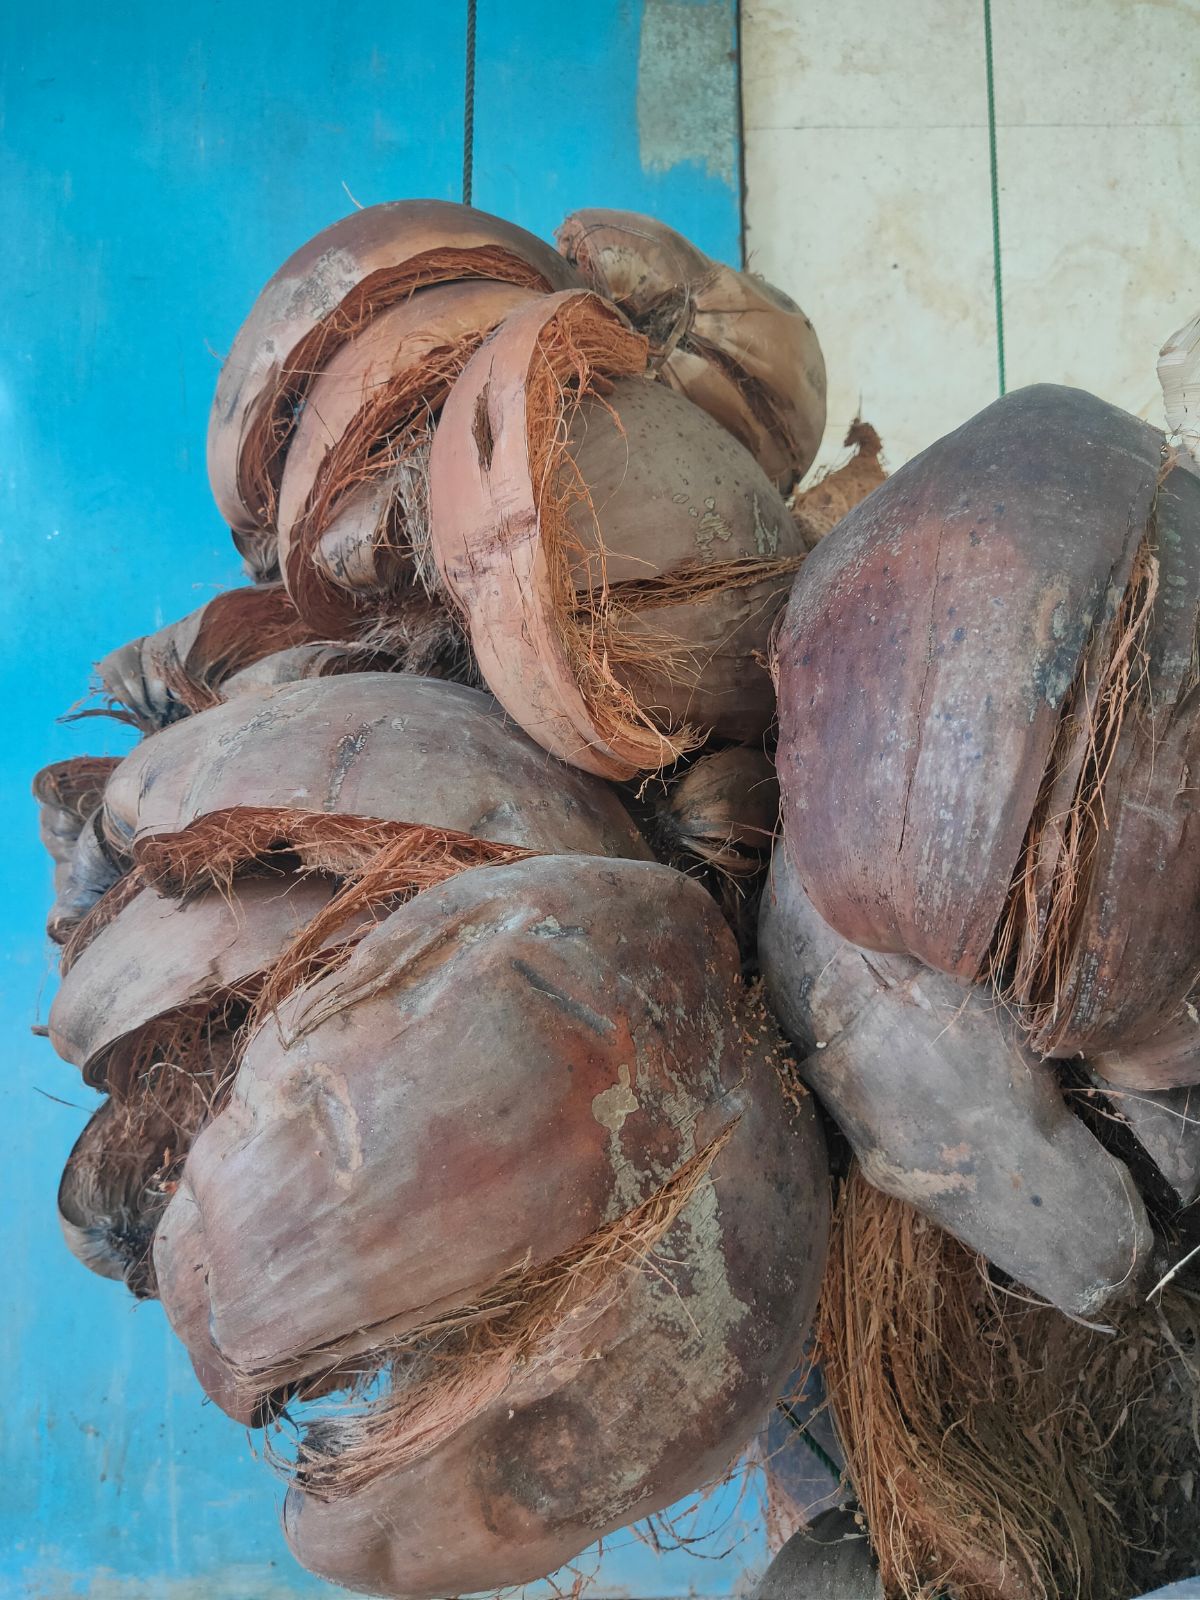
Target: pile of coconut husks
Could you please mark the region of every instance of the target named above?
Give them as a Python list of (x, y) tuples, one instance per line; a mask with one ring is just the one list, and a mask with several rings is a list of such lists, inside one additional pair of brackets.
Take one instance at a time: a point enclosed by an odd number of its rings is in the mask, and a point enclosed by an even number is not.
[(803, 1430), (788, 1386), (821, 1382), (845, 1475), (829, 1538), (800, 1535), (772, 1583), (795, 1595), (1119, 1600), (1200, 1567), (1200, 1276), (1193, 1271), (1200, 1172), (1200, 822), (1200, 479), (1160, 432), (1089, 394), (1047, 385), (1009, 394), (885, 479), (878, 437), (855, 420), (845, 466), (805, 486), (825, 425), (825, 367), (811, 323), (788, 298), (644, 216), (587, 210), (565, 220), (554, 248), (505, 221), (453, 204), (413, 200), (357, 211), (302, 247), (262, 290), (224, 363), (210, 420), (209, 476), (251, 580), (99, 663), (100, 708), (143, 735), (125, 758), (78, 756), (37, 775), (63, 977), (48, 1022), (54, 1049), (105, 1097), (71, 1151), (57, 1199), (67, 1245), (87, 1267), (161, 1303), (209, 1399), (253, 1429), (286, 1479), (285, 1536), (303, 1564), (352, 1590), (413, 1599), (499, 1589), (547, 1576), (604, 1536), (720, 1479), (779, 1408)]

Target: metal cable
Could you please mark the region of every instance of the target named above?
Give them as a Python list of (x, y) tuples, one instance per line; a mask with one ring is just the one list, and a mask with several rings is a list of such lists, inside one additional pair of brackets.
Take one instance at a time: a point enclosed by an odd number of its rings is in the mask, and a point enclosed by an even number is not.
[(466, 44), (464, 98), (462, 201), (466, 206), (472, 203), (476, 37), (476, 0), (466, 0)]

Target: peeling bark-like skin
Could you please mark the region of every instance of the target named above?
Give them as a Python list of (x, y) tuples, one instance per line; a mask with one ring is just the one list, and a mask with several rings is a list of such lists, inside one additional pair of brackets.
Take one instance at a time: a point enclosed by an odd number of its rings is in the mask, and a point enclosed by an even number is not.
[(1136, 1288), (1150, 1260), (1152, 1239), (1144, 1208), (1128, 1172), (1067, 1109), (1051, 1068), (1022, 1046), (1016, 1029), (985, 990), (963, 987), (907, 958), (879, 955), (847, 943), (822, 920), (804, 894), (789, 851), (777, 844), (761, 912), (759, 953), (770, 1000), (802, 1056), (800, 1070), (854, 1146), (865, 1178), (885, 1192), (909, 1203), (1023, 1284), (1066, 1312), (1093, 1316), (1114, 1294)]
[(49, 1014), (49, 1035), (54, 1048), (62, 1059), (79, 1067), (86, 1083), (120, 1093), (128, 1089), (129, 1058), (140, 1031), (268, 969), (294, 935), (328, 902), (333, 887), (327, 878), (243, 880), (226, 892), (211, 891), (180, 903), (145, 889), (89, 942), (62, 980)]
[[(533, 291), (510, 284), (476, 281), (424, 289), (377, 315), (336, 353), (313, 383), (288, 449), (279, 500), (279, 558), (284, 577), (302, 612), (327, 629), (352, 625), (372, 602), (386, 609), (388, 595), (416, 582), (412, 550), (379, 543), (377, 526), (367, 517), (353, 518), (351, 540), (332, 526), (351, 495), (360, 496), (400, 456), (414, 427), (427, 428), (440, 411), (457, 372), (485, 337), (511, 311), (539, 297)], [(377, 413), (387, 390), (400, 391), (386, 414)], [(374, 433), (360, 437), (367, 416), (373, 419)]]
[(797, 578), (779, 638), (780, 778), (789, 851), (814, 906), (845, 938), (871, 949), (909, 954), (950, 975), (973, 979), (985, 967), (1068, 694), (1092, 635), (1117, 609), (1150, 515), (1160, 464), (1161, 435), (1136, 419), (1079, 390), (1040, 385), (1008, 395), (896, 472), (820, 542)]
[[(359, 209), (309, 240), (285, 262), (263, 289), (237, 335), (219, 379), (208, 431), (208, 475), (218, 506), (235, 533), (252, 533), (271, 524), (271, 483), (278, 484), (290, 428), (288, 418), (298, 410), (314, 374), (363, 320), (423, 286), (466, 278), (493, 278), (547, 291), (565, 288), (577, 280), (569, 267), (549, 246), (516, 226), (471, 208), (434, 200), (409, 200)], [(274, 410), (282, 437), (267, 464), (266, 480), (257, 480), (242, 458), (247, 438)]]
[[(658, 865), (546, 856), (508, 866), (476, 868), (417, 896), (361, 941), (343, 968), (287, 1000), (245, 1051), (230, 1104), (199, 1137), (155, 1243), (163, 1304), (201, 1367), (218, 1356), (240, 1379), (233, 1396), (242, 1416), (271, 1391), (467, 1305), (510, 1271), (537, 1269), (652, 1195), (704, 1145), (743, 1115), (758, 1132), (767, 1189), (795, 1220), (796, 1238), (774, 1233), (769, 1205), (752, 1224), (757, 1249), (776, 1251), (789, 1303), (808, 1294), (790, 1278), (790, 1261), (819, 1276), (826, 1215), (818, 1147), (810, 1128), (793, 1176), (784, 1182), (770, 1153), (787, 1116), (773, 1078), (752, 1067), (753, 1091), (745, 1084), (747, 1047), (762, 1048), (741, 1018), (737, 949), (712, 900), (690, 880)], [(739, 1129), (710, 1174), (720, 1206), (738, 1204), (738, 1175), (759, 1159)], [(729, 1276), (739, 1300), (754, 1295), (759, 1274), (735, 1260)], [(207, 1304), (194, 1304), (194, 1278), (178, 1259), (206, 1261)]]
[(670, 386), (709, 413), (753, 454), (769, 478), (786, 494), (812, 463), (825, 425), (826, 368), (812, 323), (789, 298), (763, 280), (712, 260), (679, 234), (653, 218), (616, 210), (588, 209), (569, 215), (557, 232), (558, 247), (592, 287), (614, 301), (651, 340), (657, 370)]
[[(740, 742), (758, 738), (773, 720), (774, 691), (759, 661), (792, 576), (777, 567), (803, 555), (804, 543), (778, 494), (744, 448), (695, 406), (644, 379), (645, 346), (608, 303), (584, 292), (546, 297), (512, 315), (468, 363), (446, 403), (430, 455), (432, 549), (441, 577), (466, 617), (479, 668), (492, 690), (529, 735), (561, 758), (598, 775), (621, 779), (671, 763), (680, 751), (673, 739), (685, 725)], [(587, 654), (593, 617), (601, 623), (599, 652), (611, 679), (629, 691), (641, 715), (607, 721), (580, 677), (578, 656)], [(553, 414), (536, 414), (548, 347), (586, 348), (587, 361), (562, 360)], [(626, 640), (642, 643), (632, 663), (605, 649), (603, 627), (616, 615)], [(565, 461), (539, 467), (537, 449), (559, 437), (565, 419), (570, 435)], [(576, 478), (586, 492), (555, 527), (556, 496)], [(763, 566), (753, 582), (732, 582), (734, 564)], [(577, 407), (569, 385), (578, 378), (577, 365), (585, 368), (588, 390)], [(559, 573), (565, 548), (572, 568), (566, 584)], [(570, 615), (573, 582), (579, 619)]]
[(614, 792), (551, 758), (507, 722), (490, 697), (467, 687), (400, 674), (363, 673), (297, 682), (244, 694), (148, 738), (123, 761), (108, 784), (105, 821), (109, 834), (134, 846), (181, 832), (208, 815), (242, 807), (336, 813), (456, 830), (487, 840), (536, 850), (646, 856), (650, 854)]

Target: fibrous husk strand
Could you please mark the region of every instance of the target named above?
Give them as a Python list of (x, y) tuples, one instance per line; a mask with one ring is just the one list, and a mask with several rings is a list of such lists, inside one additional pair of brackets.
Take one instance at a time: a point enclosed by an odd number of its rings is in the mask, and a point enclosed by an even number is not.
[(990, 1277), (986, 1264), (900, 1201), (883, 1196), (855, 1172), (842, 1193), (818, 1315), (816, 1347), (853, 1482), (880, 1562), (888, 1600), (929, 1600), (946, 1593), (958, 1600), (1055, 1600), (1066, 1594), (1116, 1600), (1195, 1570), (1200, 1544), (1187, 1501), (1166, 1486), (1200, 1469), (1200, 1444), (1192, 1425), (1200, 1394), (1196, 1305), (1184, 1294), (1170, 1293), (1114, 1314), (1115, 1328), (1092, 1329), (1012, 1292)]
[(354, 1494), (385, 1473), (400, 1469), (441, 1443), (502, 1395), (517, 1368), (539, 1361), (552, 1361), (561, 1327), (593, 1319), (621, 1293), (630, 1272), (654, 1271), (653, 1252), (693, 1195), (734, 1131), (735, 1123), (725, 1128), (638, 1206), (535, 1270), (518, 1269), (499, 1280), (480, 1298), (410, 1332), (396, 1345), (377, 1353), (373, 1377), (382, 1372), (389, 1387), (384, 1397), (355, 1411), (327, 1417), (306, 1427), (292, 1469), (306, 1492), (329, 1502)]

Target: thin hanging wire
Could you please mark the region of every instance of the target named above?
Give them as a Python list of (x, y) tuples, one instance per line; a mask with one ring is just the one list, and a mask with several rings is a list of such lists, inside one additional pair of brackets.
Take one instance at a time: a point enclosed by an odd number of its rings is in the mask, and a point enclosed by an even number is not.
[(476, 0), (466, 0), (466, 43), (464, 108), (462, 200), (465, 205), (472, 204), (476, 36)]
[(995, 314), (997, 346), (998, 389), (1002, 397), (1006, 392), (1006, 372), (999, 191), (991, 0), (983, 0), (983, 15), (985, 43), (992, 229)]

